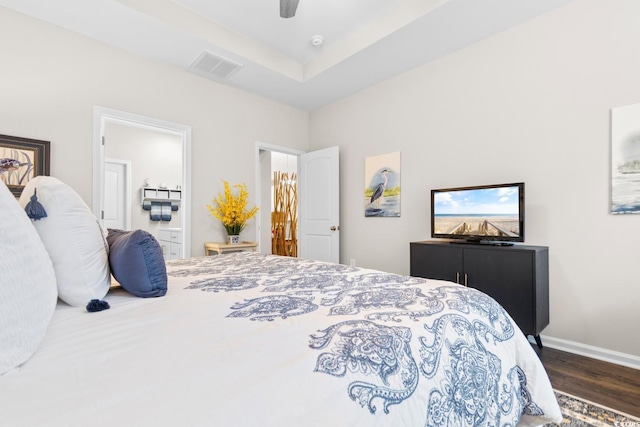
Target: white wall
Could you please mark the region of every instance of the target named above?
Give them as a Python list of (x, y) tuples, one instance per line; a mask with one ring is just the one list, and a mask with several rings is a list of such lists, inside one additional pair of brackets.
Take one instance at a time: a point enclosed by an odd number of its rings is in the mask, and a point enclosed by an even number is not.
[[(636, 0), (580, 0), (439, 60), (416, 69), (310, 114), (310, 136), (312, 149), (335, 145), (341, 146), (341, 261), (353, 258), (361, 266), (408, 274), (409, 270), (409, 242), (430, 239), (429, 192), (430, 188), (525, 181), (526, 185), (526, 243), (550, 247), (550, 294), (551, 324), (542, 334), (640, 357), (640, 271), (638, 264), (640, 233), (640, 215), (614, 216), (609, 213), (610, 187), (610, 108), (640, 102), (640, 3)], [(402, 205), (400, 218), (364, 218), (362, 202), (365, 157), (400, 150), (402, 161)]]
[(276, 152), (272, 152), (272, 178), (274, 172), (278, 171), (290, 174), (293, 173), (297, 173), (297, 163), (298, 157), (290, 154)]
[[(255, 200), (254, 154), (256, 141), (305, 150), (308, 144), (308, 113), (204, 78), (175, 67), (154, 62), (0, 7), (0, 51), (2, 55), (0, 70), (0, 133), (4, 134), (51, 141), (51, 174), (72, 186), (91, 208), (92, 201), (92, 147), (93, 106), (97, 105), (181, 124), (192, 127), (192, 256), (204, 255), (204, 241), (223, 241), (225, 235), (219, 221), (209, 215), (205, 206), (223, 189), (223, 179), (233, 183), (248, 183), (251, 200)], [(243, 233), (248, 241), (256, 233), (253, 221)]]

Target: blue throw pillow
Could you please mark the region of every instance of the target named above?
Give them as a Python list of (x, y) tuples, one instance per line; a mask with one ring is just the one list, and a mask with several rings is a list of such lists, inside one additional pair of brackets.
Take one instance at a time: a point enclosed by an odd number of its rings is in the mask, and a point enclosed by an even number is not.
[(139, 297), (157, 297), (164, 296), (167, 291), (167, 276), (165, 262), (161, 247), (155, 237), (148, 232), (143, 230), (128, 231), (109, 229), (107, 239), (109, 246), (109, 263), (113, 276), (125, 290)]

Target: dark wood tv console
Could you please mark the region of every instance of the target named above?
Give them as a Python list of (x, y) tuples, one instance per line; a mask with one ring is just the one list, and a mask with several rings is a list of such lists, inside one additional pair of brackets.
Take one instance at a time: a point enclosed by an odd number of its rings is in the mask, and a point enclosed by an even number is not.
[(549, 323), (549, 274), (548, 247), (519, 245), (501, 246), (435, 241), (410, 242), (410, 276), (447, 280), (478, 289), (490, 296), (503, 306), (523, 332), (534, 337), (538, 346), (542, 349), (542, 343), (539, 334)]

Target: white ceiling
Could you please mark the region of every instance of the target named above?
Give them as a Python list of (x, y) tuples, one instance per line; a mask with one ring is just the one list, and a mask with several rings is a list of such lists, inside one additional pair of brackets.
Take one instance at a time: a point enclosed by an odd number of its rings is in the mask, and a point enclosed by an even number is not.
[[(296, 16), (287, 20), (279, 17), (279, 0), (0, 0), (0, 5), (130, 51), (192, 71), (191, 66), (204, 50), (243, 66), (225, 78), (209, 77), (213, 79), (301, 109), (313, 110), (516, 25), (574, 0), (300, 0)], [(325, 39), (322, 45), (314, 46), (310, 40), (318, 34)]]

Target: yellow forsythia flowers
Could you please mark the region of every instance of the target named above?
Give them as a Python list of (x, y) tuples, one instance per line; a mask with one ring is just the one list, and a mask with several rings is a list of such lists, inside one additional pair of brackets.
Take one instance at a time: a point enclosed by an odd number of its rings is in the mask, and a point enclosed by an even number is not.
[(258, 210), (255, 206), (251, 209), (247, 211), (248, 193), (246, 184), (237, 184), (232, 187), (238, 190), (238, 194), (234, 195), (228, 182), (224, 180), (224, 195), (219, 193), (213, 201), (216, 206), (207, 205), (210, 215), (214, 216), (221, 221), (225, 229), (229, 235), (238, 235), (245, 227), (248, 220), (255, 216)]

